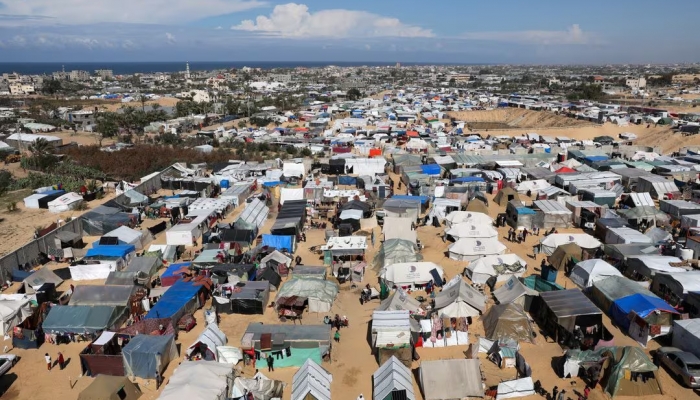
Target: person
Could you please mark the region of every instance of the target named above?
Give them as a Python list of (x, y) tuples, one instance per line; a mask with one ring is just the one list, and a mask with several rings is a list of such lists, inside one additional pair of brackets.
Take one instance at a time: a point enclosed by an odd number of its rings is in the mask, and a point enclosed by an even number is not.
[(334, 338), (335, 342), (339, 343), (340, 341), (340, 335), (339, 328), (335, 331)]
[(271, 354), (269, 356), (268, 354), (267, 360), (266, 358), (268, 368), (268, 372), (274, 371), (274, 359)]
[(360, 394), (357, 398), (357, 400), (364, 400), (364, 398), (363, 394)]
[(159, 371), (156, 370), (155, 376), (156, 386), (156, 391), (161, 385), (163, 380), (161, 375)]
[(523, 235), (523, 241), (525, 241), (527, 237), (528, 233), (528, 232), (526, 228), (524, 228), (522, 233)]
[(51, 368), (51, 358), (47, 352), (45, 355), (45, 360), (47, 364), (47, 368), (50, 372)]
[(65, 365), (64, 357), (62, 353), (60, 352), (58, 353), (57, 362), (60, 369), (61, 370), (63, 370)]
[(565, 396), (566, 391), (562, 389), (562, 390), (559, 394), (556, 400), (565, 400), (566, 397)]
[(546, 259), (543, 259), (541, 263), (541, 269), (543, 269), (547, 266)]
[(557, 395), (559, 391), (558, 386), (554, 386), (552, 390), (552, 399), (554, 400), (558, 400), (557, 397)]
[(508, 241), (513, 242), (513, 238), (514, 232), (513, 228), (510, 228), (508, 232)]
[(583, 398), (587, 400), (590, 394), (591, 388), (590, 386), (586, 386), (583, 392)]
[(526, 194), (528, 198), (532, 197), (532, 193), (531, 189), (528, 189)]

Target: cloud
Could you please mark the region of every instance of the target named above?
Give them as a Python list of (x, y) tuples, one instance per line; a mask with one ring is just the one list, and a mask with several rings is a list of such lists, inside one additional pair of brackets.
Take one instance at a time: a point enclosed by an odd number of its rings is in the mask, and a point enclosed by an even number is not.
[(179, 23), (195, 21), (207, 17), (244, 11), (265, 6), (267, 2), (260, 0), (199, 0), (195, 2), (190, 0), (83, 0), (0, 0), (0, 24), (6, 25), (13, 21), (22, 20), (32, 20), (53, 23), (59, 22), (66, 25), (112, 22), (135, 23)]
[(600, 42), (599, 38), (594, 34), (583, 31), (577, 23), (562, 31), (533, 30), (519, 31), (495, 31), (467, 32), (459, 37), (469, 40), (493, 41), (535, 45), (580, 45), (595, 44)]
[(329, 37), (333, 38), (352, 37), (434, 37), (432, 30), (405, 24), (396, 18), (386, 17), (363, 11), (357, 11), (341, 9), (330, 9), (313, 12), (304, 4), (289, 3), (282, 5), (276, 5), (269, 16), (259, 16), (254, 20), (244, 20), (239, 24), (231, 27), (230, 29), (263, 33), (268, 35), (289, 38)]
[(168, 44), (175, 44), (176, 42), (175, 36), (168, 32), (165, 33), (165, 34)]

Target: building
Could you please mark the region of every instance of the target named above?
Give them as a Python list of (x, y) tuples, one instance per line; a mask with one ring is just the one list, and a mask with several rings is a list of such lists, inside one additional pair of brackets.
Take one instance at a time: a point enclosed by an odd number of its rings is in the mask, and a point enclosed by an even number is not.
[(90, 76), (89, 72), (81, 70), (74, 70), (69, 73), (68, 77), (70, 81), (79, 82), (87, 81), (90, 80)]
[(626, 81), (626, 86), (629, 88), (633, 90), (637, 90), (644, 89), (646, 86), (646, 79), (642, 77), (638, 77), (640, 78), (627, 78)]
[(21, 95), (32, 94), (36, 91), (33, 84), (27, 84), (16, 81), (9, 84), (9, 91), (11, 95)]
[(103, 69), (98, 69), (100, 70), (95, 70), (95, 74), (104, 80), (111, 79), (113, 78), (113, 70)]
[(95, 116), (93, 111), (87, 110), (68, 111), (68, 122), (75, 124), (77, 128), (88, 131), (92, 131), (92, 128), (95, 124)]
[(289, 83), (292, 79), (292, 75), (290, 74), (269, 74), (269, 79), (274, 82)]

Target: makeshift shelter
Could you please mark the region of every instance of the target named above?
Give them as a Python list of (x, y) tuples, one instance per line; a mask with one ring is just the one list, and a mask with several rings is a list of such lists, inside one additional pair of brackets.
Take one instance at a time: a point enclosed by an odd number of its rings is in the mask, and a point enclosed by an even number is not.
[(282, 381), (272, 380), (263, 375), (263, 374), (259, 372), (249, 379), (241, 377), (235, 377), (230, 396), (235, 399), (243, 398), (246, 393), (250, 393), (258, 400), (269, 400), (282, 398), (283, 391), (287, 384)]
[(571, 271), (570, 278), (576, 285), (583, 289), (590, 287), (596, 282), (607, 278), (611, 276), (622, 276), (622, 273), (617, 269), (605, 261), (600, 259), (589, 259), (576, 264)]
[(117, 266), (113, 263), (103, 263), (98, 261), (97, 263), (84, 263), (72, 265), (69, 266), (72, 281), (107, 279), (111, 273), (116, 272)]
[(653, 293), (648, 290), (637, 282), (625, 277), (616, 276), (612, 276), (593, 283), (590, 292), (590, 296), (594, 302), (598, 305), (600, 309), (609, 313), (613, 305), (613, 301), (635, 294), (642, 294), (653, 297)]
[(400, 239), (388, 239), (383, 242), (379, 250), (373, 260), (373, 265), (375, 270), (379, 270), (389, 265), (401, 263), (414, 263), (422, 260), (422, 256), (417, 251), (416, 244), (408, 240)]
[(392, 264), (386, 267), (380, 272), (379, 277), (384, 280), (388, 287), (413, 288), (425, 285), (432, 281), (437, 284), (441, 284), (444, 272), (441, 266), (431, 262), (416, 262), (412, 263), (400, 263)]
[(162, 319), (143, 319), (132, 324), (122, 328), (117, 331), (118, 334), (133, 337), (141, 334), (158, 335), (160, 336), (165, 335), (177, 335), (177, 326), (173, 324), (172, 320), (165, 318)]
[(423, 314), (426, 312), (421, 308), (421, 304), (417, 300), (410, 296), (400, 288), (397, 288), (392, 294), (381, 302), (380, 305), (375, 308), (375, 311), (393, 311), (404, 310), (408, 311), (412, 314)]
[(472, 261), (485, 256), (496, 255), (503, 255), (508, 248), (500, 242), (497, 237), (492, 237), (490, 238), (464, 238), (460, 239), (448, 247), (449, 256), (451, 259), (463, 261)]
[(133, 337), (122, 349), (122, 353), (124, 364), (125, 375), (129, 377), (138, 377), (146, 379), (154, 379), (157, 373), (162, 374), (165, 370), (170, 362), (175, 360), (178, 356), (174, 335), (152, 336), (154, 335), (138, 335)]
[(218, 313), (230, 314), (234, 313), (241, 314), (264, 314), (266, 308), (269, 302), (270, 292), (270, 284), (266, 281), (257, 282), (253, 281), (230, 283), (223, 284), (223, 296), (213, 296), (212, 304)]
[(218, 347), (223, 346), (227, 343), (227, 336), (219, 329), (218, 325), (211, 322), (199, 336), (194, 343), (187, 348), (186, 353), (187, 357), (194, 357), (194, 355), (199, 355), (203, 361), (218, 361)]
[(495, 197), (493, 201), (500, 206), (503, 207), (507, 206), (508, 202), (512, 200), (520, 201), (520, 198), (518, 192), (510, 186), (505, 186), (504, 188), (499, 190)]
[(599, 248), (602, 244), (592, 236), (587, 234), (552, 234), (545, 237), (540, 240), (542, 252), (547, 255), (552, 255), (555, 250), (560, 246), (569, 243), (576, 243), (580, 248), (588, 250)]
[(481, 318), (484, 326), (486, 337), (491, 340), (505, 342), (511, 341), (522, 342), (534, 342), (533, 330), (528, 317), (525, 312), (522, 306), (518, 304), (511, 303), (509, 304), (501, 304), (492, 306)]
[(332, 380), (332, 375), (309, 358), (294, 375), (292, 379), (292, 389), (291, 400), (331, 400), (331, 391), (330, 387)]
[[(639, 347), (628, 346), (621, 349), (616, 349), (615, 359), (608, 376), (607, 382), (605, 384), (605, 390), (611, 397), (620, 396), (649, 396), (663, 394), (656, 375), (658, 368)], [(644, 374), (645, 378), (640, 379), (636, 376), (640, 374)]]
[(672, 330), (672, 346), (700, 357), (700, 319), (688, 319), (684, 320), (674, 320)]
[(456, 241), (463, 238), (494, 238), (498, 236), (498, 232), (492, 225), (488, 224), (477, 225), (470, 223), (463, 223), (465, 222), (450, 226), (445, 232), (445, 234), (451, 237)]
[(120, 376), (124, 376), (124, 372), (123, 357), (121, 353), (121, 347), (118, 342), (119, 337), (113, 332), (109, 331), (105, 331), (87, 346), (83, 350), (79, 355), (83, 374), (89, 376), (107, 375)]
[(269, 213), (269, 209), (264, 202), (259, 199), (255, 198), (251, 203), (247, 203), (245, 208), (234, 224), (234, 227), (238, 229), (246, 229), (254, 231), (255, 235), (265, 222)]
[(150, 310), (144, 318), (149, 319), (170, 318), (176, 324), (183, 315), (195, 312), (201, 305), (198, 294), (203, 288), (202, 284), (195, 281), (188, 281), (180, 280), (170, 287)]
[(227, 400), (229, 397), (229, 389), (233, 386), (234, 376), (234, 372), (233, 365), (211, 361), (185, 361), (178, 366), (169, 380), (167, 385), (158, 398), (160, 400), (179, 400), (183, 399), (198, 400)]
[(392, 356), (377, 369), (373, 375), (373, 400), (415, 400), (415, 396), (413, 386), (413, 375), (410, 368), (401, 363), (396, 357)]
[(678, 313), (675, 309), (661, 299), (654, 295), (650, 296), (638, 293), (623, 297), (614, 301), (610, 310), (611, 318), (621, 329), (643, 345), (646, 345), (649, 337), (653, 338), (660, 335), (667, 334), (670, 330), (672, 322), (672, 316)]
[(687, 271), (686, 269), (679, 267), (672, 266), (672, 264), (677, 265), (681, 264), (682, 260), (678, 257), (657, 255), (645, 255), (641, 256), (634, 256), (628, 257), (626, 265), (623, 271), (623, 274), (630, 277), (635, 280), (642, 281), (652, 280), (656, 273), (682, 273)]
[(131, 226), (135, 225), (136, 216), (132, 214), (126, 213), (117, 208), (104, 206), (99, 206), (85, 213), (81, 217), (81, 227), (84, 234), (90, 236), (100, 236), (121, 226)]
[(583, 254), (583, 250), (579, 245), (573, 242), (558, 246), (552, 254), (548, 256), (548, 261), (551, 266), (557, 270), (562, 271), (566, 270), (568, 266), (576, 263), (582, 260)]
[(43, 285), (48, 283), (57, 287), (64, 281), (50, 269), (47, 266), (36, 271), (23, 280), (23, 286), (25, 293), (29, 294), (33, 294), (40, 289)]
[(541, 321), (540, 326), (551, 333), (557, 341), (564, 340), (573, 333), (576, 327), (580, 327), (584, 332), (587, 328), (597, 327), (598, 332), (602, 331), (602, 313), (579, 289), (564, 290), (544, 292), (540, 293), (541, 306), (537, 315)]
[(465, 269), (465, 273), (473, 283), (485, 284), (491, 277), (495, 277), (499, 282), (508, 280), (513, 276), (520, 276), (527, 270), (527, 262), (515, 254), (502, 254), (504, 255), (486, 256), (471, 262)]
[(327, 268), (322, 266), (312, 266), (301, 265), (295, 266), (291, 276), (297, 278), (313, 278), (325, 280), (327, 277)]
[(411, 335), (411, 331), (410, 312), (406, 310), (390, 310), (386, 311), (374, 310), (372, 317), (371, 330), (373, 351), (380, 365), (390, 358), (396, 357), (409, 368), (413, 360), (413, 349)]
[(461, 399), (471, 397), (483, 397), (484, 393), (481, 376), (480, 363), (478, 359), (445, 359), (447, 360), (423, 361), (419, 369), (420, 384), (423, 390), (425, 400), (444, 400)]
[(309, 312), (318, 312), (325, 313), (329, 312), (339, 292), (339, 288), (337, 284), (330, 281), (315, 279), (292, 278), (281, 286), (276, 297), (276, 302), (283, 298), (288, 298), (293, 296), (307, 298), (308, 300)]
[(125, 307), (129, 306), (130, 299), (137, 291), (135, 286), (121, 285), (80, 285), (75, 287), (70, 299), (69, 305), (74, 306), (106, 306)]
[(284, 359), (275, 359), (275, 367), (300, 367), (308, 359), (313, 359), (317, 364), (321, 364), (323, 356), (329, 353), (332, 333), (330, 324), (314, 325), (287, 325), (250, 323), (247, 328), (241, 340), (241, 347), (244, 352), (255, 355), (256, 350), (260, 356), (256, 356), (256, 368), (263, 368), (267, 366), (265, 359), (267, 355), (281, 351), (285, 353)]
[(472, 199), (467, 206), (466, 211), (471, 212), (475, 212), (485, 214), (489, 213), (488, 212), (488, 208), (486, 204), (480, 200), (476, 199)]
[[(498, 288), (493, 291), (493, 295), (499, 304), (509, 304), (513, 303), (521, 305), (525, 311), (529, 311), (533, 298), (540, 295), (538, 291), (530, 288), (524, 284), (515, 276), (511, 276), (511, 278)], [(535, 278), (539, 278), (536, 275)]]
[(57, 334), (75, 334), (94, 333), (108, 329), (115, 328), (122, 324), (126, 316), (126, 307), (104, 306), (70, 306), (55, 305), (50, 308), (49, 312), (43, 323), (43, 330), (48, 333)]
[(700, 291), (700, 271), (688, 271), (677, 273), (658, 273), (654, 275), (650, 288), (651, 291), (674, 306), (682, 304), (686, 299), (689, 293)]
[(468, 223), (479, 226), (487, 224), (488, 225), (493, 225), (493, 220), (487, 213), (464, 211), (454, 211), (446, 216), (445, 220), (447, 227), (461, 223)]
[(407, 217), (385, 217), (382, 229), (385, 241), (398, 239), (401, 240), (405, 240), (415, 244), (417, 240), (417, 233), (413, 226), (415, 224), (415, 220)]
[(542, 228), (546, 229), (553, 228), (565, 228), (570, 227), (573, 221), (573, 212), (557, 201), (551, 200), (537, 200), (533, 202), (533, 208), (538, 212), (542, 213), (543, 216), (541, 225), (537, 224)]
[(454, 318), (463, 317), (470, 317), (477, 316), (485, 311), (486, 299), (484, 295), (468, 284), (458, 275), (450, 280), (443, 288), (441, 292), (436, 294), (434, 301), (435, 307), (441, 315)]
[(76, 209), (83, 201), (83, 197), (77, 193), (71, 192), (62, 195), (59, 197), (47, 203), (49, 211), (53, 213), (59, 213), (68, 211)]
[(432, 204), (432, 208), (429, 214), (431, 218), (437, 217), (439, 221), (443, 221), (446, 217), (446, 216), (452, 212), (460, 209), (462, 203), (460, 199), (444, 198), (435, 198)]
[(534, 383), (531, 377), (527, 377), (508, 381), (498, 383), (496, 400), (530, 396), (535, 395), (535, 390)]
[(13, 328), (21, 323), (26, 319), (32, 316), (32, 310), (30, 301), (30, 297), (23, 294), (0, 294), (0, 335), (6, 335), (10, 334)]
[[(275, 250), (260, 260), (260, 269), (270, 268), (274, 268), (275, 270), (280, 271), (280, 266), (284, 266), (281, 271), (286, 271), (290, 266), (291, 268), (292, 259), (289, 257), (276, 250)], [(285, 276), (287, 272), (284, 272)], [(283, 273), (279, 273), (282, 275)]]
[(604, 240), (606, 244), (632, 244), (636, 243), (647, 244), (652, 244), (652, 239), (635, 229), (632, 229), (628, 227), (622, 227), (618, 228), (608, 228)]
[(137, 400), (142, 394), (135, 383), (132, 383), (128, 378), (121, 376), (99, 375), (78, 395), (78, 400)]

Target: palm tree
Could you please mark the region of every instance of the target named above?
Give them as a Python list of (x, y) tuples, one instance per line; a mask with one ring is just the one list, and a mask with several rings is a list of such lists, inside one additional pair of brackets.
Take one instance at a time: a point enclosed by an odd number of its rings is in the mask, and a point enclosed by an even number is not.
[(39, 138), (32, 143), (29, 147), (29, 151), (31, 152), (33, 156), (42, 156), (50, 154), (53, 152), (53, 147), (47, 140), (43, 138)]

